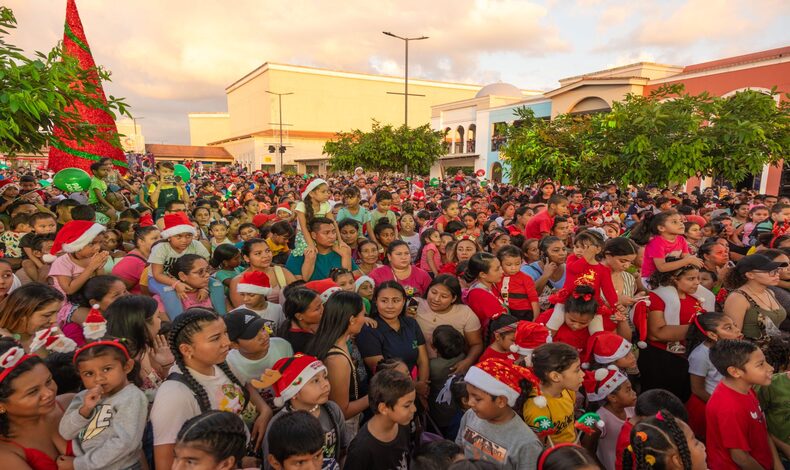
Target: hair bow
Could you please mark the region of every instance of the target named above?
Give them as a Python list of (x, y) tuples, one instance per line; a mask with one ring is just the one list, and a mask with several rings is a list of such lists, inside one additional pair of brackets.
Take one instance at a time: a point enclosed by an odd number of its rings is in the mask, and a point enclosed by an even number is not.
[(578, 292), (573, 291), (572, 295), (574, 299), (580, 299), (580, 298), (587, 302), (591, 301), (593, 297), (592, 293), (587, 293), (583, 294)]

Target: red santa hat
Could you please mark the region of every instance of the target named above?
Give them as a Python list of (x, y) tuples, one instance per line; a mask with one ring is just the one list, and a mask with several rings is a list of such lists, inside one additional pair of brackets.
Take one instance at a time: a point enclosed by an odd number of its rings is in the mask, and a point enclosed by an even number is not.
[(330, 279), (322, 279), (324, 280), (311, 281), (306, 283), (305, 286), (307, 288), (313, 290), (318, 293), (323, 303), (326, 303), (330, 296), (336, 292), (340, 291), (341, 289), (335, 282)]
[(588, 399), (593, 402), (605, 400), (608, 395), (614, 392), (617, 388), (628, 380), (627, 376), (620, 371), (616, 366), (611, 365), (606, 368), (601, 368), (594, 371), (585, 371), (585, 377), (583, 383)]
[(291, 357), (283, 357), (275, 363), (273, 369), (267, 370), (261, 378), (261, 381), (255, 380), (250, 381), (257, 388), (266, 388), (271, 386), (275, 394), (274, 404), (280, 408), (288, 401), (298, 394), (302, 387), (306, 384), (315, 376), (326, 369), (325, 365), (315, 357), (299, 353)]
[(647, 346), (646, 339), (647, 341), (647, 326), (648, 308), (650, 304), (649, 300), (645, 299), (636, 303), (633, 308), (632, 321), (638, 333), (638, 340), (637, 345), (639, 349), (645, 349)]
[(322, 184), (327, 184), (326, 181), (320, 178), (315, 178), (308, 181), (303, 187), (300, 191), (302, 200), (306, 199), (307, 195)]
[(523, 391), (521, 384), (524, 379), (530, 382), (539, 395), (533, 399), (538, 407), (546, 407), (546, 400), (540, 393), (539, 388), (540, 382), (531, 370), (498, 358), (489, 358), (470, 368), (463, 379), (468, 383), (496, 397), (503, 396), (507, 398), (508, 405), (513, 407)]
[(167, 239), (172, 236), (185, 233), (196, 234), (196, 230), (186, 214), (183, 212), (176, 212), (174, 213), (164, 215), (164, 224), (165, 228), (161, 233), (162, 239)]
[(632, 345), (628, 340), (615, 333), (607, 331), (601, 331), (593, 334), (588, 340), (585, 352), (585, 358), (582, 367), (586, 368), (589, 367), (590, 359), (594, 359), (596, 363), (603, 365), (611, 364), (624, 357), (631, 351)]
[(537, 347), (543, 344), (553, 342), (549, 331), (544, 325), (524, 320), (522, 320), (517, 323), (513, 344), (509, 347), (511, 351), (527, 358), (527, 366), (531, 365), (531, 358), (533, 350)]
[(278, 214), (276, 213), (282, 211), (287, 212), (288, 216), (292, 215), (292, 211), (290, 207), (289, 203), (285, 202), (282, 203), (276, 206), (275, 214)]
[(237, 292), (241, 293), (260, 294), (258, 295), (268, 296), (271, 292), (270, 282), (267, 273), (260, 271), (248, 271), (243, 274), (237, 286)]
[(100, 306), (98, 304), (94, 304), (88, 314), (83, 324), (83, 334), (86, 339), (98, 340), (105, 336), (107, 328), (106, 321), (99, 310)]
[(49, 254), (44, 254), (42, 258), (45, 263), (50, 263), (54, 262), (60, 252), (68, 253), (76, 253), (91, 243), (98, 235), (106, 230), (105, 226), (91, 221), (77, 220), (73, 220), (66, 223), (56, 236), (52, 247)]
[(139, 226), (142, 227), (150, 226), (154, 225), (153, 217), (150, 213), (146, 213), (141, 216), (139, 220)]

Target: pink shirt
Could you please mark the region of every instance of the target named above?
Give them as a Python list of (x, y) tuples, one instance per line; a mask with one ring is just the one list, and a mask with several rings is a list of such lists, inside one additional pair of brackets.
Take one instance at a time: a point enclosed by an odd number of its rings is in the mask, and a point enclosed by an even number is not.
[(433, 256), (432, 256), (436, 270), (438, 271), (442, 264), (441, 261), (441, 256), (438, 249), (434, 243), (429, 243), (423, 247), (419, 267), (423, 270), (427, 272), (432, 272), (428, 262), (429, 251), (433, 251)]
[(72, 304), (67, 300), (67, 296), (60, 285), (55, 276), (66, 276), (74, 278), (80, 275), (86, 269), (74, 263), (69, 254), (63, 254), (56, 259), (52, 264), (50, 268), (49, 275), (53, 282), (53, 287), (62, 293), (66, 299), (61, 309), (57, 314), (57, 322), (60, 327), (64, 326), (67, 315), (72, 311)]
[[(432, 278), (423, 270), (415, 266), (411, 266), (411, 275), (404, 279), (397, 279), (397, 282), (405, 288), (407, 295), (411, 296), (424, 297)], [(376, 286), (380, 285), (383, 281), (396, 280), (393, 272), (390, 266), (384, 265), (372, 270), (369, 275), (375, 282)]]
[(678, 235), (674, 242), (670, 242), (661, 236), (654, 236), (648, 243), (645, 248), (641, 274), (642, 277), (650, 277), (656, 271), (655, 258), (663, 259), (670, 255), (678, 258), (685, 254), (689, 254), (689, 248), (685, 237)]
[(146, 266), (146, 261), (142, 258), (130, 253), (119, 261), (112, 269), (112, 274), (126, 281), (133, 282), (135, 286), (128, 290), (132, 294), (141, 294), (141, 289), (139, 283), (142, 273)]

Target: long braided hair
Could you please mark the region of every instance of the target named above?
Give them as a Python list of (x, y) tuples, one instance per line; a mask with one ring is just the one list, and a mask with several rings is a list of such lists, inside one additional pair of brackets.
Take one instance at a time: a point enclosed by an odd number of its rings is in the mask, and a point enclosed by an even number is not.
[[(192, 337), (203, 329), (206, 323), (221, 320), (221, 317), (211, 310), (197, 307), (193, 307), (186, 310), (174, 320), (168, 339), (171, 351), (187, 385), (194, 394), (199, 405), (201, 412), (212, 410), (206, 389), (193, 377), (184, 361), (184, 357), (178, 348), (182, 344), (192, 344)], [(239, 387), (244, 396), (243, 408), (249, 400), (249, 394), (246, 388), (232, 372), (225, 361), (217, 365), (230, 380)]]
[(654, 416), (636, 424), (630, 433), (630, 445), (623, 451), (623, 470), (660, 470), (668, 468), (667, 459), (675, 452), (679, 453), (683, 466), (683, 470), (692, 470), (692, 462), (690, 450), (684, 433), (679, 424), (679, 420), (666, 410), (661, 410)]

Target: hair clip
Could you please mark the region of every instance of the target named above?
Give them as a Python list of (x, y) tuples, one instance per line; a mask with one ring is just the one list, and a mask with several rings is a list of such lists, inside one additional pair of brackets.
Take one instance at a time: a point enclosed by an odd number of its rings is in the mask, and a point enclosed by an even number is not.
[(642, 431), (639, 431), (635, 433), (635, 436), (639, 438), (641, 442), (646, 442), (648, 437), (646, 433)]
[(644, 457), (645, 462), (652, 467), (653, 466), (656, 464), (656, 457), (651, 454), (646, 454)]
[(660, 421), (665, 421), (665, 419), (661, 412), (662, 411), (658, 411), (656, 415), (656, 418)]

